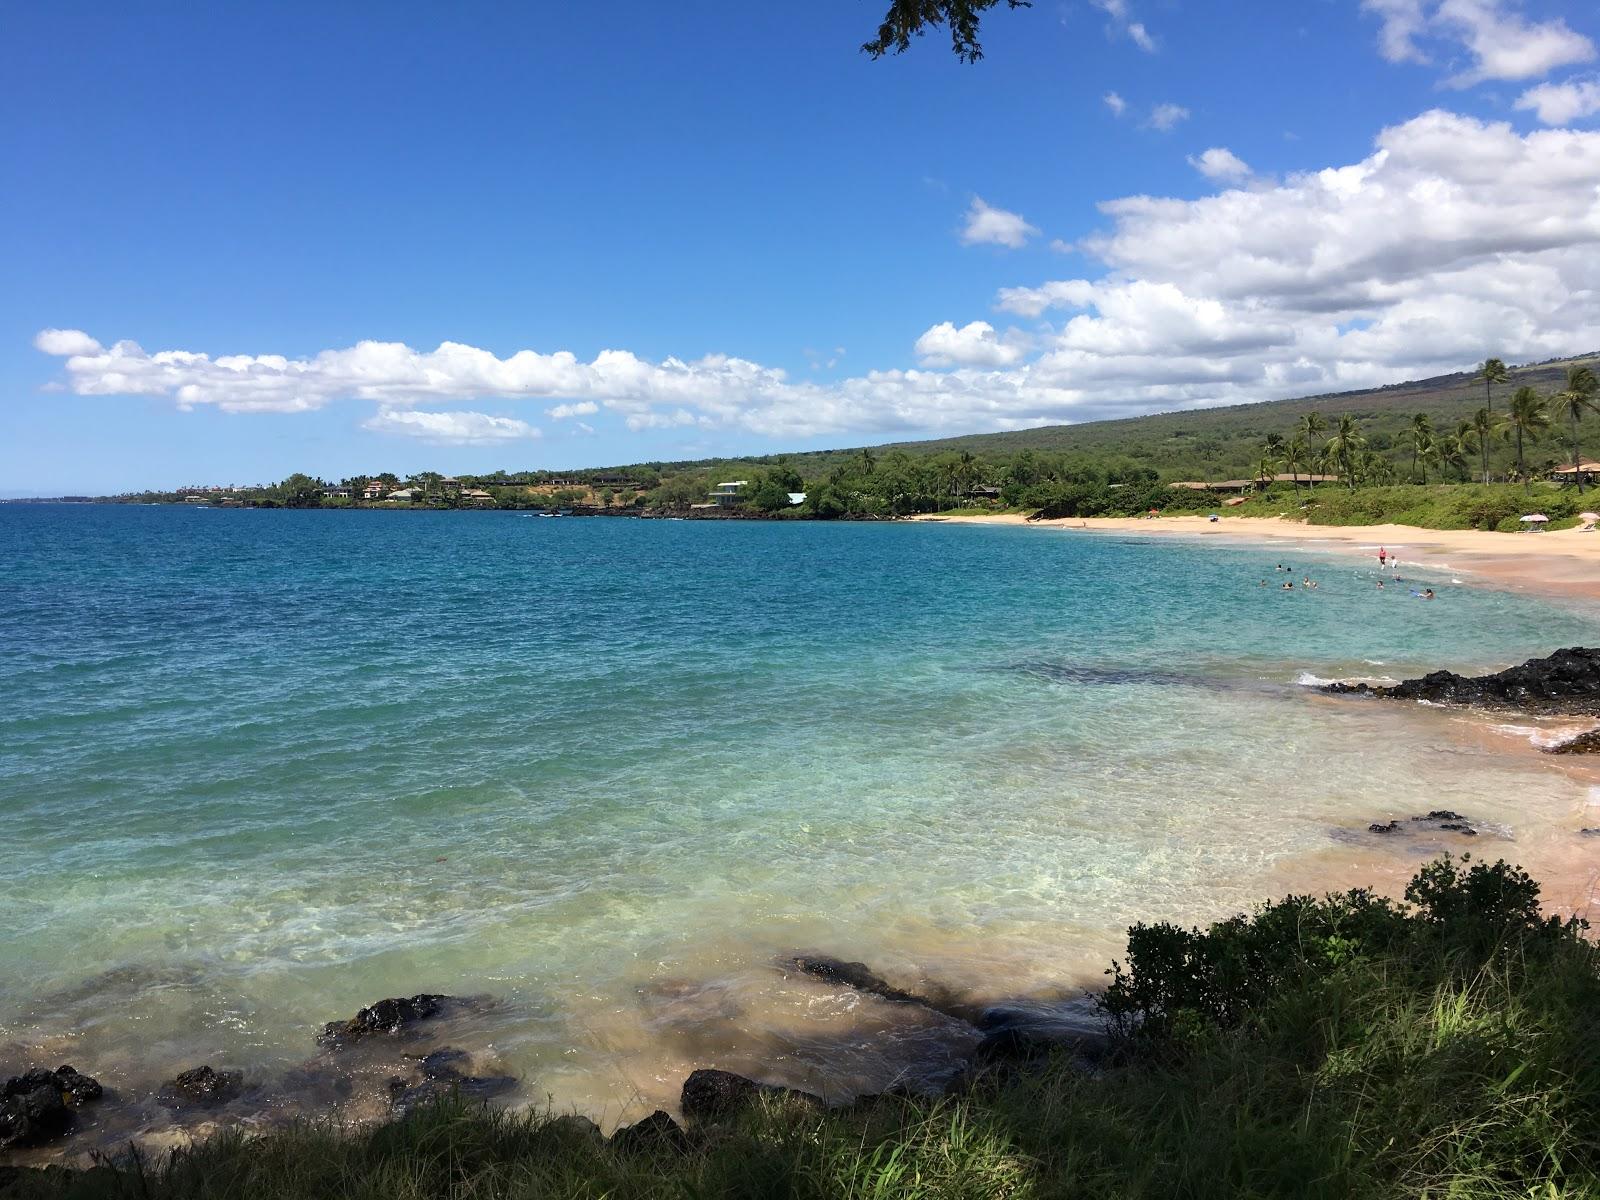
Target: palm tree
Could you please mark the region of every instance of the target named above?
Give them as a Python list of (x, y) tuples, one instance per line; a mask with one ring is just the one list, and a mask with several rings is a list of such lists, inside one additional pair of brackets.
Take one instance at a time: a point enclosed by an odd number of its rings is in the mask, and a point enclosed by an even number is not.
[(1454, 433), (1446, 436), (1439, 445), (1439, 459), (1442, 466), (1452, 467), (1460, 472), (1462, 481), (1469, 481), (1471, 473), (1467, 458), (1474, 445), (1473, 425), (1470, 421), (1463, 420), (1459, 422)]
[(1357, 474), (1363, 484), (1385, 484), (1394, 483), (1395, 466), (1387, 457), (1369, 449), (1364, 449), (1358, 455), (1356, 461)]
[(1421, 483), (1426, 484), (1426, 471), (1425, 460), (1433, 448), (1434, 438), (1431, 422), (1425, 413), (1417, 413), (1403, 435), (1411, 451), (1413, 476), (1417, 474), (1419, 459), (1424, 460)]
[(1303, 436), (1297, 435), (1285, 443), (1282, 454), (1282, 465), (1290, 470), (1294, 478), (1294, 488), (1298, 494), (1298, 476), (1302, 468), (1308, 467), (1311, 461), (1309, 448)]
[(1491, 481), (1489, 467), (1489, 447), (1491, 439), (1501, 426), (1501, 421), (1497, 420), (1489, 408), (1485, 407), (1477, 410), (1469, 423), (1473, 441), (1480, 452), (1483, 477), (1482, 482), (1487, 484)]
[(1357, 455), (1366, 445), (1366, 441), (1355, 418), (1347, 413), (1339, 417), (1337, 425), (1325, 444), (1324, 455), (1339, 466), (1352, 491), (1355, 485), (1354, 466)]
[(957, 496), (961, 495), (973, 482), (980, 474), (980, 468), (974, 455), (967, 451), (962, 451), (952, 471), (953, 481), (957, 488)]
[[(1315, 456), (1317, 452), (1317, 438), (1327, 432), (1328, 426), (1326, 421), (1321, 414), (1315, 411), (1310, 411), (1303, 416), (1300, 423), (1300, 433), (1304, 436), (1309, 454)], [(1311, 491), (1316, 487), (1314, 478), (1310, 483)]]
[(1532, 387), (1524, 385), (1518, 388), (1512, 396), (1505, 424), (1507, 431), (1514, 434), (1518, 473), (1524, 482), (1525, 492), (1529, 487), (1529, 481), (1525, 467), (1524, 448), (1524, 437), (1534, 441), (1551, 423), (1546, 400)]
[(1265, 481), (1270, 485), (1277, 469), (1281, 464), (1285, 446), (1284, 438), (1278, 434), (1270, 434), (1264, 440), (1263, 452), (1258, 462), (1258, 483)]
[(870, 448), (862, 448), (861, 452), (862, 466), (864, 473), (871, 475), (875, 467), (875, 460)]
[(1600, 411), (1597, 395), (1600, 391), (1600, 380), (1592, 369), (1586, 366), (1568, 366), (1564, 388), (1553, 397), (1570, 420), (1571, 430), (1574, 475), (1580, 496), (1583, 492), (1579, 438), (1579, 423), (1585, 411)]
[(1509, 379), (1509, 372), (1503, 361), (1497, 358), (1488, 358), (1482, 365), (1479, 372), (1485, 383), (1487, 409), (1492, 415), (1492, 384), (1503, 383)]

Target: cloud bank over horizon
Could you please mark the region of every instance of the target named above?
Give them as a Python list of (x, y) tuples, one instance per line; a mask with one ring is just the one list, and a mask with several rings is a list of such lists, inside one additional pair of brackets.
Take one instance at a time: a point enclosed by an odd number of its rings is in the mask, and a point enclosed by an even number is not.
[[(1002, 288), (982, 313), (958, 313), (905, 340), (917, 366), (895, 366), (830, 382), (792, 379), (785, 370), (723, 353), (650, 361), (623, 349), (605, 349), (586, 362), (570, 351), (517, 350), (505, 357), (455, 341), (427, 350), (375, 339), (295, 359), (272, 353), (218, 355), (177, 349), (149, 352), (130, 340), (105, 345), (81, 329), (43, 329), (34, 340), (39, 351), (64, 359), (65, 387), (80, 395), (160, 396), (185, 409), (294, 413), (352, 400), (376, 405), (364, 429), (448, 444), (487, 444), (540, 435), (521, 416), (439, 408), (463, 402), (537, 403), (552, 422), (603, 412), (629, 429), (731, 429), (774, 439), (886, 432), (1003, 429), (1368, 387), (1461, 368), (1490, 355), (1529, 361), (1600, 348), (1600, 132), (1555, 127), (1519, 134), (1511, 125), (1436, 109), (1381, 131), (1366, 159), (1272, 181), (1256, 179), (1232, 152), (1216, 147), (1191, 161), (1218, 190), (1194, 199), (1137, 195), (1102, 202), (1106, 227), (1074, 243), (1102, 269), (1091, 277), (1048, 279)], [(1385, 52), (1423, 54), (1429, 30), (1470, 36), (1467, 20), (1494, 8), (1461, 0), (1436, 5), (1370, 0), (1367, 7), (1385, 17)], [(962, 233), (968, 243), (1018, 249), (1039, 231), (1019, 216), (974, 200)], [(1532, 62), (1578, 62), (1581, 48), (1557, 31), (1518, 27)], [(1581, 90), (1542, 99), (1555, 113), (1580, 112), (1589, 101)], [(1476, 69), (1516, 79), (1517, 62), (1480, 56)], [(1405, 37), (1407, 13), (1423, 22)]]

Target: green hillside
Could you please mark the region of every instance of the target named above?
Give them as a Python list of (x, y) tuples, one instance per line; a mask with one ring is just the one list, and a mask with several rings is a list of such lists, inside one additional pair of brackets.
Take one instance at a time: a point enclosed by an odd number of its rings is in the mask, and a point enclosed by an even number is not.
[[(1031, 429), (877, 445), (867, 448), (876, 457), (897, 451), (913, 456), (969, 453), (987, 459), (1007, 458), (1019, 452), (1072, 456), (1103, 463), (1122, 461), (1156, 470), (1164, 479), (1241, 477), (1252, 474), (1261, 454), (1262, 438), (1271, 433), (1289, 434), (1307, 412), (1317, 411), (1330, 420), (1346, 413), (1357, 417), (1370, 449), (1399, 464), (1409, 459), (1400, 435), (1416, 413), (1425, 413), (1439, 432), (1449, 432), (1486, 402), (1482, 378), (1470, 373), (1456, 373), (1374, 389)], [(782, 460), (807, 478), (827, 473), (862, 454), (862, 447), (731, 460), (715, 459), (649, 464), (662, 474), (732, 468), (740, 464), (768, 465)], [(1546, 395), (1558, 389), (1568, 364), (1600, 365), (1600, 352), (1511, 368), (1511, 379), (1493, 388), (1497, 411), (1518, 386), (1529, 385)], [(1530, 456), (1530, 465), (1567, 460), (1559, 443), (1550, 440)]]

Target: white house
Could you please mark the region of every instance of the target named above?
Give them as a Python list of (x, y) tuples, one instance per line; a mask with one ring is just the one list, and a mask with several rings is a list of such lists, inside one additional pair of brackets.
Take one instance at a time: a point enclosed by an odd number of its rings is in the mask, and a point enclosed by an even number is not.
[(714, 504), (718, 506), (726, 506), (736, 502), (741, 489), (748, 485), (748, 480), (719, 482), (709, 495)]

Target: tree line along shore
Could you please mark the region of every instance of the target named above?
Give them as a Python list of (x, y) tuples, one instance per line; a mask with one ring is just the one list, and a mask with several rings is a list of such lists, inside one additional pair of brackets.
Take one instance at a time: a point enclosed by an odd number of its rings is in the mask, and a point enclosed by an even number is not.
[[(1590, 506), (1583, 496), (1600, 471), (1582, 452), (1600, 397), (1595, 368), (1582, 362), (1513, 369), (1491, 357), (1474, 376), (1453, 377), (1454, 421), (1440, 413), (1436, 392), (1417, 393), (1418, 411), (1371, 407), (1375, 393), (1354, 393), (1345, 412), (1285, 400), (1212, 414), (1204, 411), (1068, 427), (1082, 447), (1044, 450), (1006, 433), (942, 443), (685, 463), (654, 463), (580, 471), (496, 471), (457, 478), (429, 471), (403, 477), (387, 472), (329, 480), (298, 473), (270, 485), (185, 487), (169, 491), (67, 499), (120, 503), (172, 503), (210, 506), (412, 510), (506, 509), (587, 515), (792, 519), (886, 519), (947, 512), (1008, 512), (1056, 518), (1139, 515), (1151, 512), (1292, 516), (1317, 524), (1403, 524), (1442, 529), (1515, 529), (1519, 517), (1536, 508), (1558, 529)], [(1046, 446), (1062, 431), (1038, 430), (1037, 445)], [(1241, 437), (1240, 416), (1250, 417), (1251, 438)], [(1130, 427), (1108, 442), (1110, 426)]]

